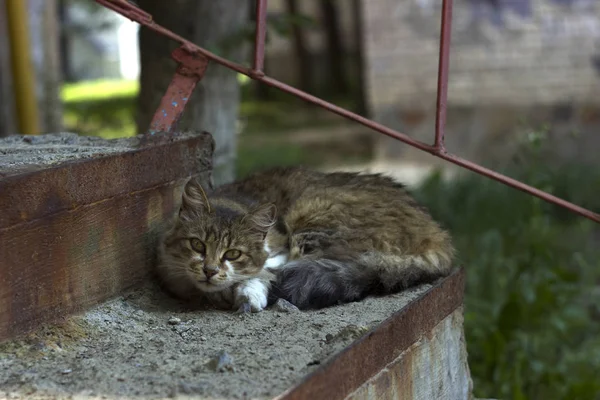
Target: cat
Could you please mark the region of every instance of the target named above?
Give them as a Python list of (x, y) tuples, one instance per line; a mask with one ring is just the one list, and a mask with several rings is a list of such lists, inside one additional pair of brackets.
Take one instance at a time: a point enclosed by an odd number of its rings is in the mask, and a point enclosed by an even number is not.
[(441, 228), (423, 208), (417, 204), (401, 184), (384, 175), (342, 172), (324, 173), (298, 167), (277, 167), (252, 174), (243, 180), (222, 186), (208, 192), (194, 179), (189, 180), (182, 193), (181, 206), (172, 226), (166, 233), (159, 246), (158, 274), (167, 290), (178, 297), (188, 299), (202, 295), (216, 307), (258, 313), (278, 298), (284, 299), (301, 309), (316, 309), (360, 300), (370, 295), (383, 295), (397, 292), (420, 283), (430, 282), (451, 273), (454, 250), (449, 233)]

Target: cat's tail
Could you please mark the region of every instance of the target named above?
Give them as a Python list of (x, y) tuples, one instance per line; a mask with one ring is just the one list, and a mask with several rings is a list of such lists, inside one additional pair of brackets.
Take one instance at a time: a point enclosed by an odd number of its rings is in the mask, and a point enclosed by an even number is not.
[(275, 271), (276, 279), (271, 286), (270, 301), (282, 298), (302, 309), (315, 309), (360, 300), (370, 295), (383, 295), (397, 292), (418, 284), (431, 282), (451, 272), (451, 257), (433, 253), (415, 256), (399, 256), (376, 253), (367, 253), (355, 258), (342, 260), (322, 258), (318, 259), (303, 258), (286, 263)]

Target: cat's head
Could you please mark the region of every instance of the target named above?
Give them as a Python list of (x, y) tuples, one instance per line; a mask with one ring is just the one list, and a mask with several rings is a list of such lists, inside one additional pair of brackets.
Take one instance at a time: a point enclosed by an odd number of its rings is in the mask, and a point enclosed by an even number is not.
[(183, 192), (181, 206), (176, 222), (164, 240), (161, 251), (163, 271), (166, 268), (169, 274), (175, 274), (191, 279), (198, 289), (205, 292), (219, 291), (233, 284), (258, 275), (263, 271), (263, 266), (268, 256), (265, 246), (265, 238), (269, 230), (275, 224), (276, 210), (274, 205), (267, 204), (251, 207), (227, 198), (209, 198), (199, 183), (192, 179), (186, 185)]

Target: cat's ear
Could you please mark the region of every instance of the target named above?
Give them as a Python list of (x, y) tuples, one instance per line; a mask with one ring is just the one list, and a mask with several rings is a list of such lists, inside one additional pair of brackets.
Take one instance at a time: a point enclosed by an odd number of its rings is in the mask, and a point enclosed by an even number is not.
[(276, 219), (277, 210), (275, 205), (270, 203), (266, 203), (259, 206), (255, 208), (244, 218), (251, 222), (253, 226), (265, 234), (275, 223)]
[(207, 196), (202, 186), (195, 178), (191, 178), (185, 185), (182, 196), (182, 202), (179, 214), (186, 211), (196, 213), (211, 213), (211, 207)]

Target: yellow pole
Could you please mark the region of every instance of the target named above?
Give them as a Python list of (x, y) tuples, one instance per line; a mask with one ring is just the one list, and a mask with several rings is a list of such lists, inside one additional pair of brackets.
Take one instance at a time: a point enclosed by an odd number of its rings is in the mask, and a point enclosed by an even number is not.
[(29, 33), (29, 26), (26, 8), (27, 0), (6, 0), (6, 8), (8, 23), (8, 28), (12, 71), (15, 102), (18, 124), (20, 132), (24, 134), (40, 134), (38, 106), (35, 94), (35, 76), (31, 59), (31, 51)]

